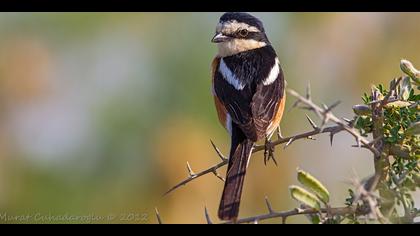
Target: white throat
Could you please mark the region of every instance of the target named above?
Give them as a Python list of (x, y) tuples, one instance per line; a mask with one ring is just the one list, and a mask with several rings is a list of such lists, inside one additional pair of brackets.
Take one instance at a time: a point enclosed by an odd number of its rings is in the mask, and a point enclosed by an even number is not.
[(242, 52), (259, 48), (263, 47), (267, 45), (265, 42), (260, 42), (253, 39), (234, 39), (229, 41), (220, 43), (217, 44), (218, 48), (218, 56), (220, 57), (224, 57), (234, 55)]

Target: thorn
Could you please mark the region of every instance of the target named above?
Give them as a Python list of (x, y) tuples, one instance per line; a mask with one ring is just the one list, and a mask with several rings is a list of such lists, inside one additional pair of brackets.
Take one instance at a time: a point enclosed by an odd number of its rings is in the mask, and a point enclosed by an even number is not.
[(353, 127), (354, 122), (355, 124), (354, 120), (351, 120), (347, 118), (343, 117), (342, 119), (351, 127)]
[(318, 128), (314, 121), (306, 114), (305, 114), (308, 121), (313, 128), (314, 130), (318, 130)]
[(270, 214), (274, 212), (271, 205), (267, 196), (265, 198), (265, 202)]
[(324, 103), (322, 103), (322, 106), (326, 113), (326, 111), (330, 108)]
[(336, 107), (342, 102), (340, 101), (338, 101), (336, 102), (330, 106), (326, 109), (326, 112), (329, 112)]
[(187, 162), (187, 167), (189, 174), (190, 177), (192, 177), (196, 175), (192, 170), (192, 169), (188, 161)]
[(345, 122), (350, 123), (353, 121), (347, 118), (344, 117), (342, 118)]
[(282, 224), (286, 224), (286, 221), (287, 217), (283, 217), (281, 218), (282, 220)]
[(207, 223), (208, 224), (213, 224), (208, 213), (207, 207), (205, 207), (205, 215)]
[(289, 108), (288, 112), (289, 112), (295, 108), (300, 104), (300, 100), (296, 100), (293, 105)]
[(295, 138), (296, 137), (293, 137), (285, 144), (284, 149), (285, 149), (291, 144), (294, 142)]
[(214, 143), (211, 139), (210, 141), (212, 145), (212, 146), (222, 161), (224, 162), (228, 160), (222, 153)]
[(311, 86), (310, 82), (308, 82), (306, 90), (306, 98), (307, 100), (311, 100)]
[(223, 182), (225, 182), (225, 179), (221, 176), (219, 174), (215, 168), (213, 171), (212, 171), (215, 176)]
[(312, 136), (308, 136), (307, 139), (314, 140), (315, 140), (317, 139)]
[(155, 213), (157, 218), (158, 224), (163, 224), (158, 210), (159, 209), (155, 208)]
[(330, 134), (330, 142), (331, 146), (333, 146), (333, 142), (334, 136), (335, 135), (332, 131)]
[(361, 146), (361, 141), (359, 137), (356, 137), (357, 147), (359, 147), (359, 149), (362, 145)]
[(299, 213), (299, 214), (303, 212), (304, 210), (300, 208), (296, 208), (297, 213)]

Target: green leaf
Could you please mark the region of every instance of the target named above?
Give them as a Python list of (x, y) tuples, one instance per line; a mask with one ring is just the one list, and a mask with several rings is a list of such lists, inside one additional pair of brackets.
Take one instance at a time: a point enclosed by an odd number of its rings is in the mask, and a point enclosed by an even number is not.
[(307, 188), (316, 194), (320, 200), (326, 204), (329, 202), (330, 195), (326, 187), (318, 180), (310, 174), (309, 173), (302, 170), (298, 170), (298, 181)]
[(348, 189), (349, 195), (350, 196), (345, 199), (345, 205), (348, 206), (352, 206), (355, 198), (355, 195), (352, 189)]
[(293, 185), (289, 187), (289, 188), (292, 198), (310, 207), (315, 209), (320, 210), (321, 206), (320, 205), (320, 201), (316, 196), (305, 189), (298, 186)]

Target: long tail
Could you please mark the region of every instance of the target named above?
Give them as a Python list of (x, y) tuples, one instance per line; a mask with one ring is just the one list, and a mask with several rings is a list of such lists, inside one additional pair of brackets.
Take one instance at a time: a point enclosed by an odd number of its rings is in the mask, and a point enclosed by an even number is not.
[(232, 144), (229, 162), (227, 172), (225, 184), (219, 208), (218, 215), (221, 220), (236, 220), (238, 216), (241, 197), (247, 166), (254, 143), (243, 135), (242, 131), (239, 130), (240, 134), (235, 134), (235, 131), (233, 131), (232, 138)]

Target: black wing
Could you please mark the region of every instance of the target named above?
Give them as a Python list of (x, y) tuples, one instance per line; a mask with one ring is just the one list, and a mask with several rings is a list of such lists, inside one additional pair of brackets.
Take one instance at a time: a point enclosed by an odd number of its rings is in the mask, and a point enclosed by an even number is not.
[(255, 94), (254, 94), (252, 102), (251, 107), (254, 123), (254, 127), (258, 135), (258, 139), (264, 138), (267, 134), (267, 130), (275, 116), (279, 108), (280, 102), (284, 95), (284, 80), (282, 71), (280, 68), (280, 72), (277, 78), (273, 83), (269, 85), (265, 85), (261, 83), (257, 85)]
[(214, 80), (214, 90), (217, 96), (221, 102), (225, 107), (231, 117), (232, 122), (236, 123), (239, 127), (250, 140), (257, 141), (257, 136), (255, 132), (253, 115), (252, 114), (251, 105), (254, 93), (252, 86), (247, 85), (241, 90), (236, 89), (225, 80), (220, 72), (216, 72)]

